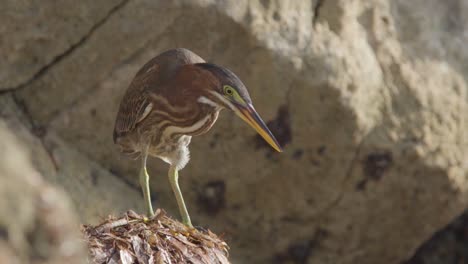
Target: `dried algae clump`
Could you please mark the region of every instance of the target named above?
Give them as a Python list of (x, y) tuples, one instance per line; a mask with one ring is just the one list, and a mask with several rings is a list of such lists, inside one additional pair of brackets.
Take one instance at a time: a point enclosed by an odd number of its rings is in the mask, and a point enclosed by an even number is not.
[(148, 219), (131, 211), (127, 212), (121, 218), (110, 217), (103, 223), (97, 226), (83, 226), (82, 230), (87, 241), (91, 260), (90, 263), (120, 263), (124, 264), (169, 263), (182, 263), (205, 264), (212, 263), (227, 264), (228, 247), (226, 243), (216, 235), (210, 231), (200, 231), (196, 229), (188, 227), (168, 217), (164, 211), (157, 209), (155, 217)]

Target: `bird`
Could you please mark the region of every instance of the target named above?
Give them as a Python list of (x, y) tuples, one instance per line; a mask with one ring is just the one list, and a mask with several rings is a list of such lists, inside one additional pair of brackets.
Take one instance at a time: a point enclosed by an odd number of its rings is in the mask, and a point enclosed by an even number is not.
[(168, 177), (173, 192), (182, 218), (182, 223), (193, 228), (178, 181), (180, 172), (187, 164), (190, 158), (189, 146), (192, 137), (201, 135), (209, 131), (216, 121), (221, 110), (227, 109), (233, 112), (253, 128), (278, 152), (282, 152), (282, 148), (255, 109), (246, 87), (236, 74), (225, 67), (207, 62), (195, 53), (185, 48), (175, 48), (163, 52), (150, 60), (139, 69), (124, 94), (117, 112), (113, 134), (113, 141), (119, 148), (121, 152), (141, 159), (141, 165), (139, 175), (139, 181), (144, 197), (147, 216), (154, 216), (151, 200), (149, 182), (149, 175), (146, 168), (148, 156), (156, 157), (169, 164)]

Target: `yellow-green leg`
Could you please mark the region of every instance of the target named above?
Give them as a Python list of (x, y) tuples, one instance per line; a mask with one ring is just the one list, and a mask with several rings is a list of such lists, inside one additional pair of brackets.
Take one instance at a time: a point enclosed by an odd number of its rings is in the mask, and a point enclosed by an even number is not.
[(176, 198), (180, 213), (182, 217), (182, 222), (186, 225), (190, 227), (193, 227), (182, 195), (178, 182), (178, 171), (176, 167), (174, 166), (170, 166), (169, 173), (168, 175), (171, 186)]
[(149, 182), (149, 176), (147, 172), (146, 166), (146, 162), (148, 154), (148, 148), (146, 147), (144, 151), (140, 154), (142, 154), (142, 163), (140, 171), (139, 179), (140, 183), (142, 189), (145, 202), (146, 210), (147, 215), (150, 217), (154, 216), (151, 200)]

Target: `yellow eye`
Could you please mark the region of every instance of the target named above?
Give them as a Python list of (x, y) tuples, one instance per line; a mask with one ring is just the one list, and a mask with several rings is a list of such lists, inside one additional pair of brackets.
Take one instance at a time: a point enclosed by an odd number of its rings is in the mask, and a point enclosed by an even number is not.
[(229, 96), (233, 96), (234, 94), (234, 90), (231, 86), (227, 85), (226, 85), (222, 88), (224, 88), (224, 93)]

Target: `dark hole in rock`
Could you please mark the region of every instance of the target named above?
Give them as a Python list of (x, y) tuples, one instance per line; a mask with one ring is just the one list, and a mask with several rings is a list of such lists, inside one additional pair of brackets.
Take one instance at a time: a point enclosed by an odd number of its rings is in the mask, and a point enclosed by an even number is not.
[(308, 263), (308, 259), (309, 259), (313, 252), (314, 248), (316, 248), (328, 234), (326, 230), (319, 228), (315, 233), (311, 239), (302, 240), (297, 242), (290, 245), (284, 253), (279, 254), (275, 256), (274, 263), (290, 263), (303, 264)]
[(367, 179), (365, 178), (366, 179), (361, 179), (355, 186), (356, 190), (361, 191), (365, 190), (367, 183)]
[(308, 258), (311, 253), (313, 243), (314, 242), (309, 240), (292, 246), (288, 249), (289, 255), (291, 256), (291, 260), (292, 260), (296, 263), (306, 263), (306, 262)]
[(211, 181), (207, 183), (203, 186), (201, 190), (198, 194), (199, 203), (202, 209), (207, 213), (212, 215), (216, 214), (225, 207), (225, 195), (226, 189), (225, 182), (221, 180), (217, 180), (215, 181)]
[(356, 190), (363, 191), (366, 187), (369, 180), (377, 181), (381, 179), (390, 166), (392, 165), (393, 161), (392, 153), (388, 151), (381, 151), (368, 154), (364, 162), (363, 167), (365, 178), (360, 180), (355, 186)]
[(324, 155), (326, 150), (326, 146), (324, 145), (320, 146), (317, 150), (317, 153), (320, 155)]
[(313, 166), (320, 166), (320, 161), (316, 159), (313, 157), (311, 157), (310, 162)]
[(9, 234), (7, 228), (4, 226), (0, 226), (0, 239), (8, 240), (9, 236)]
[(273, 15), (273, 19), (276, 21), (277, 21), (281, 20), (281, 16), (280, 15), (276, 10)]
[(382, 17), (382, 20), (385, 24), (389, 24), (389, 18), (387, 17)]
[(277, 255), (275, 256), (274, 263), (282, 264), (285, 263), (290, 263), (303, 264), (307, 263), (307, 261), (312, 252), (314, 242), (311, 238), (310, 240), (300, 241), (293, 244), (289, 246), (285, 252)]
[(377, 152), (369, 154), (368, 154), (364, 163), (364, 172), (366, 177), (372, 180), (380, 180), (381, 178), (384, 174), (386, 170), (390, 167), (393, 162), (393, 160), (392, 153), (388, 151), (383, 151), (381, 152)]
[(219, 133), (215, 133), (212, 137), (211, 141), (209, 143), (209, 147), (212, 148), (216, 147), (216, 146), (218, 142), (218, 138), (219, 140), (220, 135)]
[(91, 170), (90, 175), (92, 184), (94, 185), (92, 186), (96, 186), (98, 183), (98, 172), (95, 170)]
[(38, 125), (34, 125), (32, 129), (32, 133), (36, 136), (40, 138), (42, 138), (46, 135), (47, 131), (47, 129), (43, 126)]
[(296, 149), (292, 155), (292, 158), (295, 160), (299, 160), (303, 155), (304, 154), (304, 150), (302, 149), (297, 149), (297, 151)]
[(262, 0), (260, 1), (262, 5), (263, 5), (265, 9), (267, 9), (271, 6), (270, 5), (271, 0)]

